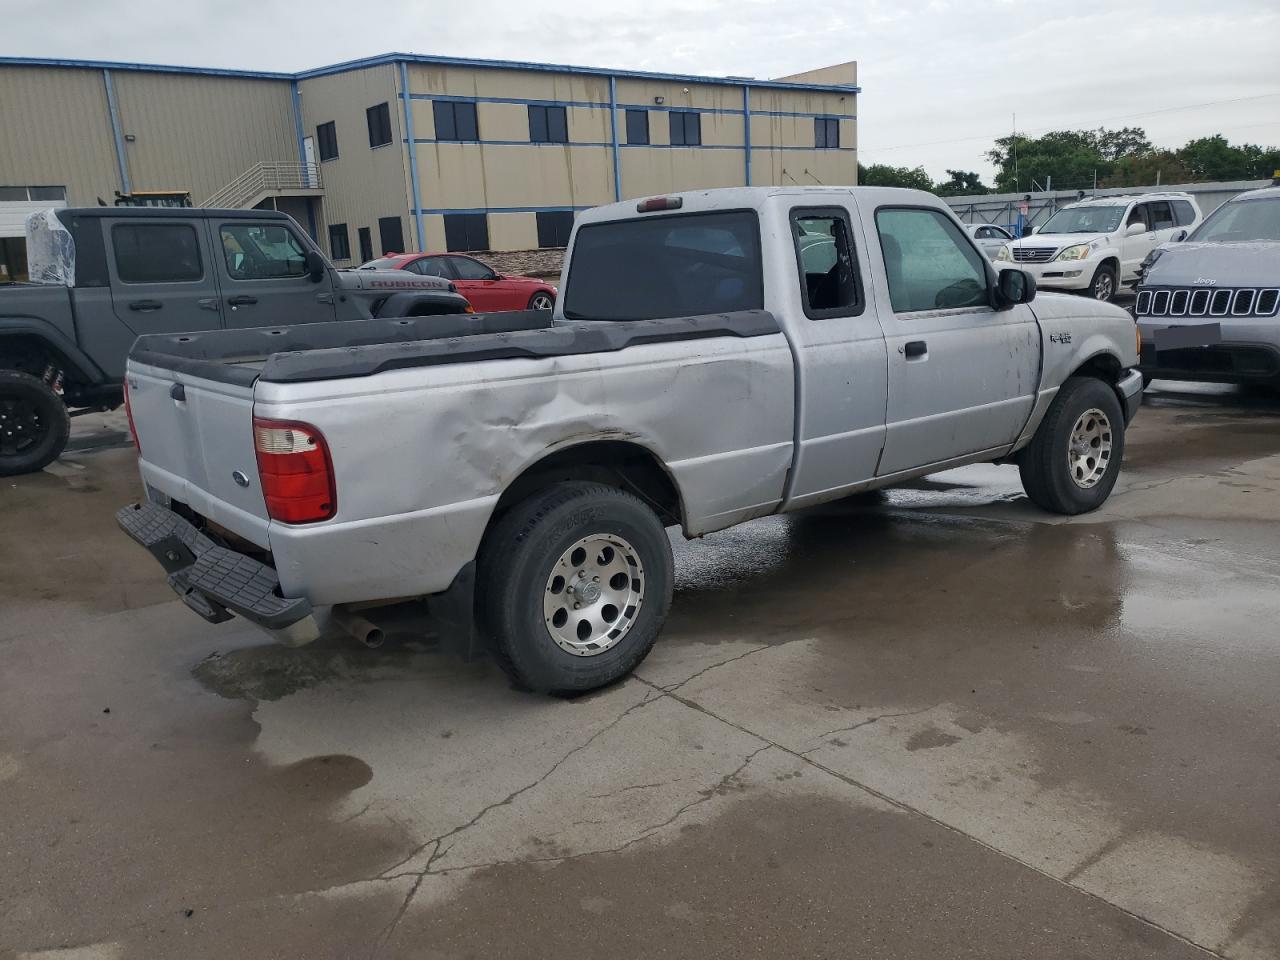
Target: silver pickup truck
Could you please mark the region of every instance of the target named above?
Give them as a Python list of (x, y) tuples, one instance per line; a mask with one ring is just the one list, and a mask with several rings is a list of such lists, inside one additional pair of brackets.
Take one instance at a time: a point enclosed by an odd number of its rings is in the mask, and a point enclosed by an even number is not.
[(654, 644), (672, 600), (673, 562), (666, 526), (693, 538), (765, 515), (793, 511), (970, 462), (1017, 461), (1029, 499), (1047, 510), (1074, 515), (1105, 501), (1121, 468), (1125, 431), (1142, 397), (1135, 323), (1118, 307), (1070, 296), (1035, 297), (1034, 281), (1017, 268), (997, 272), (946, 206), (932, 195), (896, 188), (714, 189), (616, 204), (584, 212), (575, 225), (555, 310), (146, 336), (135, 342), (127, 368), (128, 399), (147, 498), (118, 512), (121, 527), (156, 556), (187, 605), (214, 622), (236, 613), (297, 644), (315, 636), (322, 609), (369, 643), (377, 640), (380, 607), (423, 600), (441, 633), (478, 638), (520, 686), (549, 693), (593, 689), (634, 669)]

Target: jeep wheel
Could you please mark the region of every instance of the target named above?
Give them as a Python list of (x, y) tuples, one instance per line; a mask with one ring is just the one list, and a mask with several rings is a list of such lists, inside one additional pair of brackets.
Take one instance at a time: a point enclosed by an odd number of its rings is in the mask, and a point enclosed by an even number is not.
[(554, 484), (512, 508), (487, 535), (479, 556), (477, 611), (498, 662), (519, 687), (544, 693), (568, 694), (599, 688), (631, 672), (651, 650), (669, 610), (673, 586), (673, 563), (670, 543), (658, 516), (636, 497), (611, 487), (585, 481)]
[(1094, 299), (1105, 302), (1113, 301), (1116, 291), (1116, 275), (1115, 270), (1111, 265), (1103, 264), (1098, 267), (1088, 289), (1088, 295)]
[(1071, 515), (1091, 511), (1106, 501), (1116, 481), (1123, 457), (1125, 433), (1124, 415), (1114, 389), (1097, 378), (1069, 378), (1061, 388), (1028, 446), (1022, 451), (1019, 462), (1021, 480), (1028, 497), (1041, 508), (1052, 512)]
[(70, 421), (65, 405), (48, 384), (35, 377), (14, 370), (0, 370), (0, 476), (8, 476), (38, 471), (58, 457), (68, 442)]

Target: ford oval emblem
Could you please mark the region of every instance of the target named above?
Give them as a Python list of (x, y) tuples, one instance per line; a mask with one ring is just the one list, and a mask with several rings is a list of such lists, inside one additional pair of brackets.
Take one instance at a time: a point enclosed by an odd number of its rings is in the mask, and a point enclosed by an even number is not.
[(244, 472), (237, 470), (232, 472), (232, 477), (235, 483), (240, 487), (247, 488), (250, 482), (248, 477)]

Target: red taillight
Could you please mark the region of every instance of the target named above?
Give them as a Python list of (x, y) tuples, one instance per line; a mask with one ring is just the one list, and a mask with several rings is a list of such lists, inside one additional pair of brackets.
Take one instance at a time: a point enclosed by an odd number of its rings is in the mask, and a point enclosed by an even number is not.
[(138, 437), (131, 410), (130, 397), (128, 380), (126, 376), (124, 383), (123, 397), (128, 426), (132, 441), (139, 454), (141, 453)]
[(336, 512), (336, 493), (331, 459), (327, 445), (320, 431), (310, 424), (255, 418), (253, 422), (254, 442), (258, 470), (268, 514), (273, 520), (293, 524), (316, 522), (332, 518)]
[(677, 209), (682, 208), (682, 197), (659, 197), (643, 200), (638, 203), (636, 208), (638, 212), (648, 212)]

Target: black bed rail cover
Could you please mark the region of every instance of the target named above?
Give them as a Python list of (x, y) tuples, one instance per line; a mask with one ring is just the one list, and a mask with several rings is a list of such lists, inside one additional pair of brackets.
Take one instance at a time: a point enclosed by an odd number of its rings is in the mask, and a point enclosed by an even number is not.
[(547, 310), (473, 315), (451, 315), (381, 320), (339, 321), (266, 328), (141, 336), (129, 354), (135, 361), (224, 382), (250, 385), (257, 379), (273, 382), (298, 382), (374, 375), (388, 370), (493, 359), (534, 358), (617, 351), (633, 345), (715, 337), (758, 337), (781, 332), (774, 315), (761, 309), (699, 316), (630, 321), (565, 321), (554, 324)]

